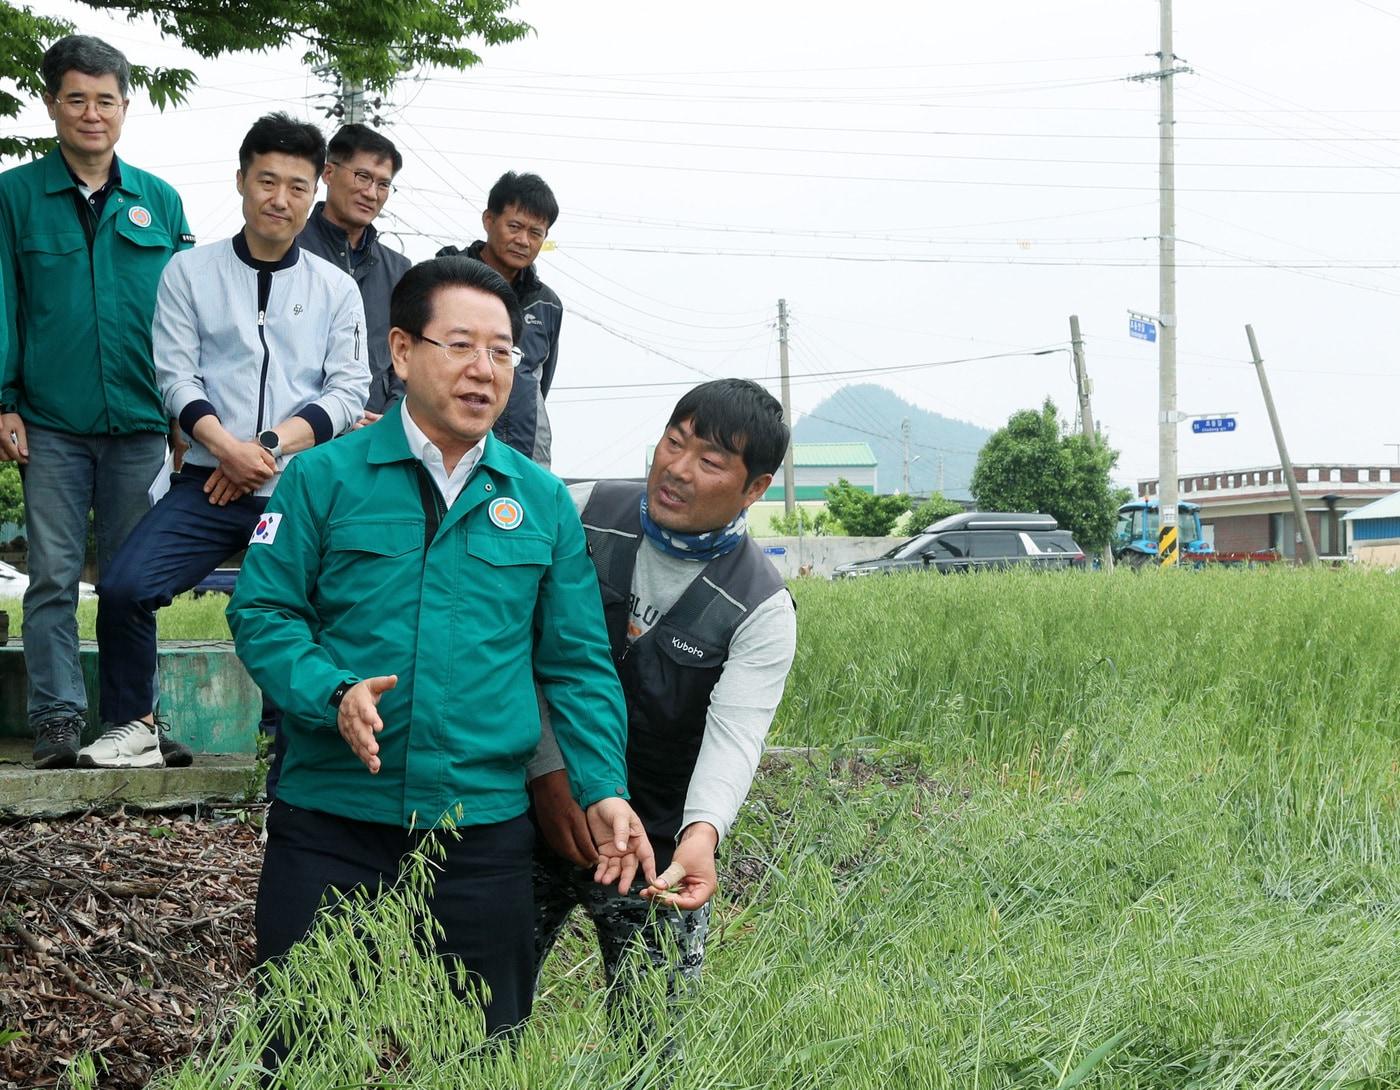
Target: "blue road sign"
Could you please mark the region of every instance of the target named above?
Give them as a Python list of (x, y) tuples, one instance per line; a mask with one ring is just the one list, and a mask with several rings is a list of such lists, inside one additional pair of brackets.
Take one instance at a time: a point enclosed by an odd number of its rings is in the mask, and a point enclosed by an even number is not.
[(1137, 318), (1130, 318), (1129, 327), (1130, 336), (1144, 340), (1150, 343), (1155, 342), (1157, 337), (1156, 324), (1152, 320)]
[(785, 547), (781, 546), (765, 546), (763, 550), (766, 555), (775, 556), (780, 556), (785, 555), (786, 551)]
[(1233, 432), (1236, 428), (1236, 419), (1232, 417), (1196, 419), (1192, 421), (1192, 431), (1197, 434), (1208, 433)]

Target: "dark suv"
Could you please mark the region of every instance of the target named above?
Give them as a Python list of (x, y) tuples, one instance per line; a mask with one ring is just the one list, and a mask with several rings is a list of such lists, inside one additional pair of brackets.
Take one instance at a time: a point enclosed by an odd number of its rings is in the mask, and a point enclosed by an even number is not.
[(1085, 555), (1068, 531), (1060, 529), (1052, 515), (996, 512), (966, 512), (938, 521), (916, 536), (877, 558), (840, 565), (832, 572), (832, 579), (929, 569), (944, 573), (1027, 564), (1037, 568), (1085, 567)]

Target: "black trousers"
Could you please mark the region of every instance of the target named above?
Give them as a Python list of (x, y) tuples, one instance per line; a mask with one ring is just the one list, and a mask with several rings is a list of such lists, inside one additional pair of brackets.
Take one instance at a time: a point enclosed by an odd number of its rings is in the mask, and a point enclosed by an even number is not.
[(533, 923), (532, 864), (533, 828), (525, 815), (497, 824), (459, 827), (460, 836), (426, 833), (378, 823), (360, 821), (295, 807), (276, 799), (270, 806), (267, 821), (268, 835), (255, 912), (258, 964), (283, 954), (306, 935), (325, 894), (391, 885), (397, 875), (401, 859), (429, 835), (440, 835), (446, 851), (429, 906), (444, 933), (436, 952), (458, 958), (469, 972), (488, 983), (491, 998), (485, 1008), (486, 1032), (499, 1035), (521, 1024), (530, 1014), (533, 989)]

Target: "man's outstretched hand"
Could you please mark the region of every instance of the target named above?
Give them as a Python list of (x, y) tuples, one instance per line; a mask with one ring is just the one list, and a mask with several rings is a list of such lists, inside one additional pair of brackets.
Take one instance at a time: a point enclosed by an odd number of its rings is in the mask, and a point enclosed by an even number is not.
[(377, 774), (381, 765), (376, 734), (383, 729), (383, 723), (378, 711), (380, 696), (397, 685), (397, 674), (364, 679), (345, 692), (339, 707), (337, 720), (339, 732), (355, 754), (365, 765), (371, 774)]
[(585, 814), (599, 859), (593, 880), (601, 884), (610, 885), (616, 882), (619, 893), (627, 894), (639, 867), (648, 883), (656, 878), (654, 852), (640, 820), (629, 804), (621, 798), (606, 798), (589, 806)]

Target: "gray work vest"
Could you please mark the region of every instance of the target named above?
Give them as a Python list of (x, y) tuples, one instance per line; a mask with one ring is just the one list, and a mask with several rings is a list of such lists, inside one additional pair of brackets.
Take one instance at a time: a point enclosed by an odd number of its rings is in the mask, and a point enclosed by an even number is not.
[(642, 820), (656, 853), (658, 871), (668, 866), (681, 825), (686, 795), (703, 738), (711, 691), (720, 678), (734, 632), (759, 604), (787, 587), (754, 539), (748, 537), (731, 552), (704, 565), (674, 605), (647, 632), (629, 644), (627, 634), (633, 575), (637, 551), (644, 541), (639, 509), (644, 485), (620, 481), (603, 481), (596, 484), (582, 515), (590, 555), (597, 571), (611, 650), (626, 699), (628, 714), (627, 762), (631, 803)]

